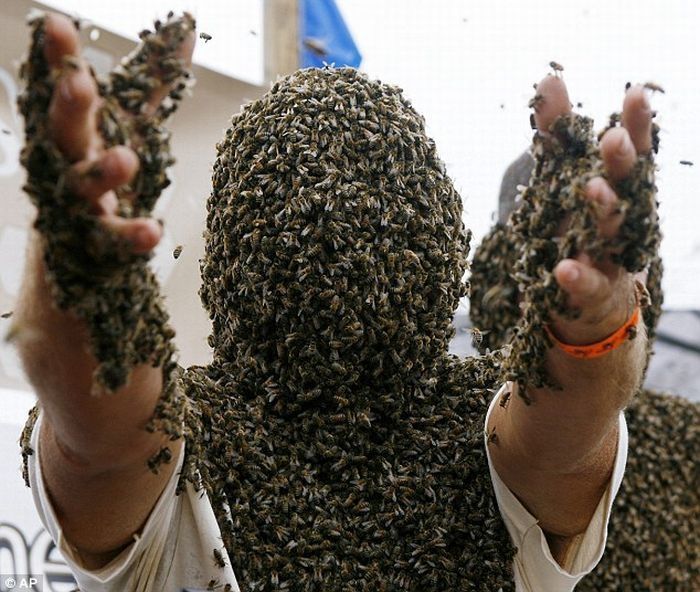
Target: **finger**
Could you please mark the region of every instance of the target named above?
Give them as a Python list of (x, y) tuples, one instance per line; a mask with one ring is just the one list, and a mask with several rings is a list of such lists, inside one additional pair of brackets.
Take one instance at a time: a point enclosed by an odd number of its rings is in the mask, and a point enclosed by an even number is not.
[(80, 50), (80, 46), (78, 32), (73, 22), (66, 16), (54, 13), (47, 14), (44, 24), (45, 41), (44, 42), (44, 55), (50, 67), (55, 68), (60, 66), (64, 56), (74, 56), (79, 54)]
[(101, 216), (101, 221), (105, 226), (130, 244), (133, 253), (137, 254), (146, 253), (153, 249), (161, 239), (162, 233), (162, 228), (158, 222), (150, 218), (132, 218), (128, 219), (114, 215)]
[(571, 259), (564, 259), (555, 267), (554, 272), (555, 279), (563, 291), (567, 293), (570, 306), (576, 308), (594, 308), (610, 299), (611, 288), (609, 279), (600, 271), (582, 262)]
[[(49, 124), (53, 138), (59, 148), (69, 160), (74, 162), (86, 158), (92, 148), (99, 144), (94, 129), (94, 112), (96, 107), (97, 91), (95, 83), (84, 64), (76, 60), (80, 53), (80, 46), (78, 33), (72, 21), (63, 15), (51, 14), (46, 17), (44, 25), (45, 36), (44, 51), (45, 58), (52, 68), (60, 68), (64, 70), (57, 82), (49, 109)], [(74, 70), (64, 66), (65, 58), (72, 58), (78, 69)]]
[(629, 133), (625, 127), (616, 127), (608, 130), (604, 135), (600, 144), (600, 150), (604, 165), (610, 179), (614, 182), (622, 180), (629, 175), (637, 159), (637, 153)]
[[(109, 203), (101, 200), (102, 196), (108, 192), (132, 181), (138, 171), (139, 159), (133, 150), (124, 146), (116, 146), (104, 152), (98, 159), (90, 161), (83, 161), (74, 166), (71, 172), (68, 183), (72, 190), (89, 201), (94, 205), (99, 205), (103, 207)], [(113, 213), (112, 209), (106, 209), (104, 213)]]
[(98, 104), (98, 97), (96, 84), (84, 65), (80, 65), (78, 70), (66, 72), (57, 83), (49, 110), (49, 123), (51, 134), (57, 145), (69, 161), (73, 162), (94, 156), (100, 144), (100, 140), (96, 130), (95, 117)]
[(623, 104), (623, 110), (621, 118), (622, 124), (627, 130), (638, 154), (646, 154), (651, 150), (652, 144), (652, 111), (650, 105), (643, 88), (641, 85), (636, 85), (627, 91)]
[[(182, 60), (185, 68), (190, 68), (192, 61), (192, 56), (196, 42), (196, 37), (193, 30), (187, 36), (177, 50), (173, 56)], [(148, 107), (147, 112), (153, 115), (167, 95), (173, 90), (173, 84), (164, 84), (156, 88), (152, 93), (148, 100)], [(156, 71), (156, 76), (159, 76)]]
[(595, 177), (587, 182), (585, 190), (586, 198), (595, 204), (598, 221), (599, 232), (602, 237), (610, 239), (616, 236), (624, 218), (620, 208), (620, 202), (615, 192), (610, 186), (606, 180), (601, 177)]
[[(190, 15), (186, 13), (181, 17), (177, 18), (170, 17), (166, 23), (157, 25), (155, 32), (144, 31), (141, 35), (142, 43), (128, 60), (119, 65), (111, 74), (112, 84), (115, 96), (121, 105), (126, 111), (135, 115), (144, 114), (148, 116), (158, 115), (166, 96), (171, 95), (175, 102), (179, 99), (185, 86), (184, 73), (190, 65), (195, 44), (194, 21)], [(140, 81), (140, 85), (134, 85), (135, 80)]]
[(533, 102), (535, 120), (538, 130), (542, 133), (547, 134), (552, 123), (560, 116), (569, 114), (571, 111), (571, 105), (566, 86), (563, 80), (556, 76), (548, 75), (537, 85), (535, 98)]

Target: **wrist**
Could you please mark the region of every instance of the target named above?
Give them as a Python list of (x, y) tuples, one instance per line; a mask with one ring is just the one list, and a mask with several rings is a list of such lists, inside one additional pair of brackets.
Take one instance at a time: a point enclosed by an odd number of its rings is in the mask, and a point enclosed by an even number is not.
[(559, 316), (555, 317), (548, 327), (554, 337), (559, 341), (567, 344), (584, 346), (602, 341), (615, 332), (629, 320), (638, 305), (638, 299), (635, 293), (634, 283), (630, 281), (628, 290), (617, 291), (617, 297), (609, 299), (604, 304), (593, 309), (583, 309), (577, 318), (569, 319)]

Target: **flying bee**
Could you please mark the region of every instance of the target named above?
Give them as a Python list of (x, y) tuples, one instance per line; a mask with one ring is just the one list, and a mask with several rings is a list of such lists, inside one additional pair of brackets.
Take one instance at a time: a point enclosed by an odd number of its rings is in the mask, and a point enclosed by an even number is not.
[(309, 50), (315, 55), (322, 58), (327, 56), (328, 53), (325, 44), (320, 39), (312, 38), (304, 38), (303, 43), (304, 47)]
[(177, 245), (179, 246), (176, 246), (173, 252), (173, 257), (174, 259), (178, 259), (182, 252), (183, 248), (183, 246), (181, 245)]
[(13, 315), (13, 311), (9, 311), (0, 315), (0, 318), (4, 319), (8, 319), (9, 318)]
[(222, 587), (222, 585), (219, 581), (218, 579), (212, 579), (208, 582), (206, 590), (208, 591), (212, 591), (212, 592)]
[(6, 135), (10, 135), (11, 133), (12, 132), (8, 129), (3, 128), (2, 131), (2, 133)]
[(649, 81), (642, 86), (654, 92), (659, 92), (665, 95), (665, 91), (663, 87), (656, 83)]
[(201, 32), (199, 36), (204, 42), (205, 44), (212, 39), (212, 36), (204, 32)]
[(689, 166), (693, 166), (695, 164), (691, 161), (687, 160), (681, 160), (679, 161), (681, 165)]
[(563, 72), (564, 68), (562, 65), (554, 61), (549, 61), (549, 66), (554, 70), (555, 74), (555, 75), (559, 75), (560, 72)]

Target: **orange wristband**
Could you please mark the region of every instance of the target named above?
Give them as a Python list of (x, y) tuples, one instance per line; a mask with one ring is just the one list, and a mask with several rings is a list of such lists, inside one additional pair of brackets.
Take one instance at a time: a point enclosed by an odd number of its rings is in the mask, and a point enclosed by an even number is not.
[(639, 320), (641, 307), (637, 306), (628, 320), (622, 326), (609, 336), (598, 342), (586, 345), (573, 345), (562, 342), (555, 337), (548, 325), (545, 325), (545, 330), (552, 343), (569, 355), (579, 359), (590, 359), (602, 356), (612, 351), (620, 346), (625, 342), (632, 339), (636, 336), (636, 326)]

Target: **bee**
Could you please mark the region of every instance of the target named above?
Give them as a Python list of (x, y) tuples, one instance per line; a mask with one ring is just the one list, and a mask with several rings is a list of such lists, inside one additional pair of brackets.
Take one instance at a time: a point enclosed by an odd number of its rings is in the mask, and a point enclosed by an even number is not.
[(226, 564), (225, 560), (222, 553), (219, 549), (214, 549), (213, 552), (215, 565), (216, 565), (221, 568), (224, 568)]
[(80, 70), (80, 61), (76, 57), (69, 55), (64, 55), (62, 58), (62, 65), (68, 69), (75, 71)]
[(309, 50), (315, 55), (322, 58), (327, 56), (328, 53), (325, 44), (321, 40), (314, 38), (304, 38), (303, 43), (304, 47)]
[(544, 100), (544, 96), (540, 93), (536, 93), (529, 101), (528, 103), (528, 107), (537, 110)]
[(177, 245), (173, 251), (173, 257), (174, 259), (178, 259), (182, 253), (183, 247), (182, 245)]
[(656, 83), (649, 81), (642, 86), (654, 92), (659, 92), (665, 95), (665, 91), (663, 87)]
[(205, 44), (212, 39), (212, 36), (204, 32), (199, 33), (199, 37), (203, 40)]
[(498, 444), (498, 437), (496, 433), (496, 428), (495, 426), (490, 430), (492, 431), (488, 434), (487, 441), (490, 444)]
[(249, 32), (249, 34), (253, 36), (257, 36), (257, 31), (251, 29)]
[(549, 61), (549, 66), (554, 70), (555, 74), (556, 75), (557, 75), (561, 72), (563, 72), (564, 68), (562, 65), (554, 61)]
[(148, 459), (147, 463), (150, 470), (157, 474), (159, 466), (163, 463), (169, 463), (172, 459), (172, 453), (169, 447), (161, 447), (160, 451)]
[(625, 85), (625, 91), (629, 90), (631, 87), (632, 86), (631, 82), (627, 81)]
[(472, 341), (473, 345), (477, 348), (482, 344), (484, 335), (480, 330), (476, 328), (472, 328), (471, 331), (472, 337)]
[(6, 135), (10, 135), (11, 133), (12, 132), (8, 129), (3, 128), (2, 131), (2, 133)]
[(499, 406), (505, 409), (507, 409), (509, 401), (510, 401), (511, 393), (509, 392), (505, 392), (501, 397), (500, 401), (499, 402)]
[(687, 160), (681, 160), (679, 161), (681, 165), (689, 166), (693, 166), (695, 164), (691, 161)]
[(218, 579), (212, 579), (208, 582), (206, 590), (212, 592), (216, 590), (221, 588), (222, 586)]
[(0, 315), (0, 318), (4, 319), (8, 319), (9, 318), (13, 315), (13, 311), (9, 311)]

